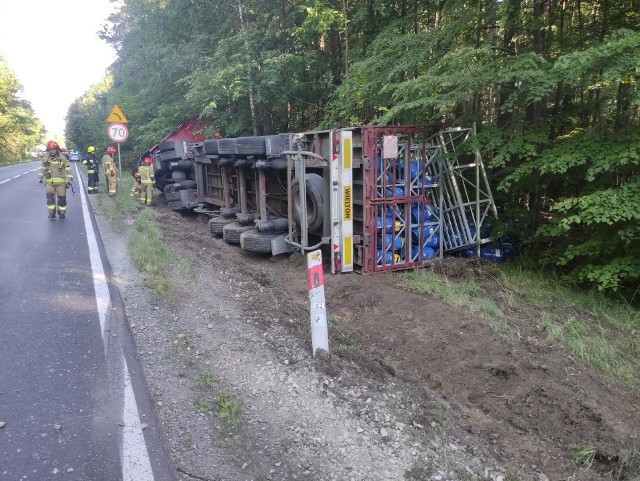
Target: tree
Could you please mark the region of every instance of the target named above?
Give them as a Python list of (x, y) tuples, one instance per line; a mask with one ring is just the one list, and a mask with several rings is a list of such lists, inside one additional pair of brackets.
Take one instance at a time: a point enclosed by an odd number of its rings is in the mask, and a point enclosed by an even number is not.
[(27, 149), (34, 147), (41, 142), (44, 136), (44, 130), (42, 125), (35, 115), (30, 103), (20, 97), (22, 87), (4, 59), (0, 56), (0, 163), (15, 161), (26, 156)]

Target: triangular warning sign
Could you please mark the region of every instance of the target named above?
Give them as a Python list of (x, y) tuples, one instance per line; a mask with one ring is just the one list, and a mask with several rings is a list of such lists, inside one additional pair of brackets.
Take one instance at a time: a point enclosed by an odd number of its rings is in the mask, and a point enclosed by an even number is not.
[(106, 119), (107, 122), (112, 123), (128, 123), (128, 121), (124, 114), (118, 105), (115, 105), (111, 111)]

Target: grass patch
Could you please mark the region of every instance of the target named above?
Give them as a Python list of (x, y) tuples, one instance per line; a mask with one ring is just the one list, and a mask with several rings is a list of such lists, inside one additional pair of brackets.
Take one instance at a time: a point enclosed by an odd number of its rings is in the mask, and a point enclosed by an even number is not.
[(447, 277), (441, 276), (426, 269), (417, 269), (406, 273), (400, 274), (403, 284), (410, 290), (415, 292), (432, 294), (442, 299), (446, 302), (456, 307), (467, 309), (477, 312), (481, 312), (491, 317), (498, 317), (503, 314), (497, 304), (487, 296), (482, 287), (472, 280), (458, 283), (451, 282)]
[(563, 284), (555, 274), (532, 269), (523, 263), (507, 264), (500, 269), (495, 270), (494, 279), (506, 295), (522, 299), (521, 304), (532, 306), (538, 313), (540, 323), (546, 331), (549, 339), (565, 347), (574, 358), (593, 366), (603, 372), (611, 374), (636, 392), (640, 390), (640, 312), (624, 302), (618, 301), (595, 291), (587, 291)]
[[(99, 186), (100, 192), (97, 196), (98, 203), (102, 211), (113, 227), (117, 229), (121, 227), (125, 219), (137, 212), (139, 201), (129, 196), (130, 191), (134, 180), (129, 176), (123, 176), (119, 182), (116, 197), (110, 197), (104, 192), (108, 188), (105, 182), (104, 175), (101, 175)], [(86, 174), (84, 177), (86, 183)], [(86, 171), (86, 167), (82, 168)]]
[(154, 297), (170, 301), (175, 298), (176, 292), (175, 278), (184, 276), (195, 277), (188, 263), (176, 254), (162, 241), (159, 230), (153, 220), (156, 214), (151, 209), (145, 209), (136, 218), (134, 224), (135, 229), (131, 233), (129, 237), (129, 246), (131, 255), (136, 265), (142, 274), (146, 284), (152, 290)]
[(218, 407), (218, 411), (217, 414), (219, 419), (226, 422), (233, 423), (236, 419), (241, 406), (241, 402), (232, 396), (228, 394), (220, 394), (215, 397), (215, 401)]
[(204, 414), (208, 413), (211, 409), (208, 403), (205, 399), (199, 397), (196, 401), (196, 408), (198, 412)]
[(328, 323), (328, 328), (336, 335), (331, 338), (337, 339), (340, 344), (344, 346), (351, 347), (356, 343), (356, 337), (352, 327), (347, 324), (343, 322), (334, 314), (330, 314), (327, 319)]
[(210, 389), (214, 387), (216, 382), (216, 375), (210, 372), (206, 372), (200, 376), (199, 382), (200, 383), (198, 384), (204, 388), (208, 388)]
[(572, 462), (577, 465), (583, 467), (590, 468), (595, 458), (596, 452), (596, 448), (591, 445), (587, 445), (583, 446), (578, 446), (573, 448), (571, 456)]
[[(574, 359), (593, 366), (605, 373), (612, 375), (640, 394), (640, 312), (625, 302), (621, 302), (594, 291), (587, 291), (565, 284), (552, 272), (543, 272), (533, 269), (523, 262), (500, 265), (491, 264), (481, 265), (477, 275), (483, 279), (483, 285), (473, 281), (453, 282), (446, 276), (424, 269), (400, 274), (401, 283), (410, 291), (433, 294), (456, 307), (484, 313), (491, 318), (490, 326), (500, 337), (510, 342), (522, 339), (520, 328), (509, 318), (509, 313), (513, 313), (514, 318), (529, 319), (532, 325), (543, 327), (549, 339), (566, 349)], [(490, 282), (493, 296), (498, 302), (488, 297), (482, 286)]]

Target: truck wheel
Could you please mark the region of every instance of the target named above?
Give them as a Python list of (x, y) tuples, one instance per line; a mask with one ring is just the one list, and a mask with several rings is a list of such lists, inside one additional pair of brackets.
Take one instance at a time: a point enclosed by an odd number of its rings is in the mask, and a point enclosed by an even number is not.
[(219, 152), (218, 147), (219, 139), (208, 139), (204, 141), (203, 145), (204, 153), (207, 155), (217, 155)]
[(255, 226), (251, 225), (245, 226), (242, 225), (237, 222), (232, 223), (228, 224), (223, 227), (223, 238), (227, 243), (232, 244), (240, 244), (240, 238), (241, 234), (247, 231), (255, 229)]
[(175, 150), (175, 146), (174, 141), (163, 141), (165, 142), (160, 142), (158, 145), (158, 151), (161, 152), (165, 152), (171, 150)]
[(178, 159), (180, 158), (176, 152), (175, 150), (171, 149), (171, 150), (160, 152), (159, 156), (161, 161), (169, 161), (173, 160)]
[[(324, 216), (324, 181), (322, 177), (316, 174), (306, 174), (306, 204), (308, 228), (309, 231), (316, 231), (322, 227)], [(301, 210), (304, 206), (300, 205), (299, 195), (300, 191), (300, 178), (296, 177), (292, 183), (292, 195), (294, 215), (299, 222), (301, 215)]]
[(209, 227), (210, 233), (214, 236), (219, 237), (223, 235), (223, 227), (236, 221), (233, 219), (228, 219), (220, 217), (214, 217), (209, 220)]
[(235, 155), (235, 141), (234, 137), (229, 139), (219, 139), (218, 144), (218, 151), (220, 155)]
[(265, 148), (265, 137), (258, 136), (260, 137), (240, 137), (235, 140), (235, 153), (238, 155), (264, 155), (266, 151)]
[(271, 240), (283, 234), (280, 233), (263, 233), (256, 229), (252, 229), (241, 234), (240, 239), (240, 245), (243, 250), (256, 253), (266, 253), (270, 254), (272, 251)]
[(173, 170), (171, 173), (171, 177), (174, 182), (181, 182), (187, 179), (187, 174), (183, 171), (177, 170)]
[(194, 162), (191, 160), (179, 160), (176, 162), (171, 162), (170, 165), (171, 170), (177, 170), (190, 171), (192, 170), (194, 166)]

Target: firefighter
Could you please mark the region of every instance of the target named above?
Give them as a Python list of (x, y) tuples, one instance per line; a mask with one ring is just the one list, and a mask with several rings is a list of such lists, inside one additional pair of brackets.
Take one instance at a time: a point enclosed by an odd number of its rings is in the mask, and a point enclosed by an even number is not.
[(47, 201), (48, 218), (56, 218), (56, 202), (57, 204), (57, 211), (60, 218), (65, 218), (67, 206), (66, 195), (66, 189), (71, 187), (73, 179), (69, 162), (66, 157), (62, 155), (60, 147), (56, 142), (51, 140), (46, 145), (46, 151), (42, 158), (40, 170), (38, 177), (40, 183), (45, 182), (46, 197)]
[(139, 166), (144, 162), (141, 158), (139, 161), (133, 163), (131, 170), (131, 174), (134, 179), (133, 185), (131, 191), (130, 196), (136, 199), (140, 200), (141, 190), (141, 185), (140, 176), (138, 172)]
[(102, 165), (103, 171), (107, 181), (108, 189), (108, 195), (111, 197), (115, 196), (117, 191), (117, 168), (114, 160), (112, 156), (117, 150), (111, 146), (107, 148), (107, 152), (102, 158)]
[(147, 157), (138, 169), (138, 172), (141, 184), (140, 200), (142, 204), (151, 205), (153, 198), (153, 191), (155, 178), (154, 175), (154, 170), (151, 157)]
[(87, 154), (82, 162), (87, 168), (88, 180), (88, 185), (87, 189), (88, 193), (98, 193), (99, 173), (99, 164), (94, 152), (95, 152), (95, 147), (91, 146), (87, 150)]

